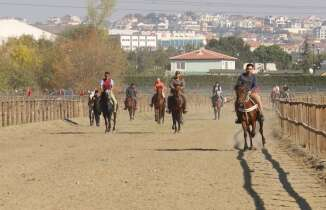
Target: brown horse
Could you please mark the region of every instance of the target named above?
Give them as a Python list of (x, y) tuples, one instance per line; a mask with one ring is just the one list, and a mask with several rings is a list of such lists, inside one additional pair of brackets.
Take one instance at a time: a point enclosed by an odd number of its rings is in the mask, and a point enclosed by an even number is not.
[(161, 89), (159, 90), (158, 90), (154, 100), (155, 119), (155, 121), (159, 124), (164, 123), (165, 111), (165, 98), (163, 96), (163, 90)]
[(134, 120), (135, 116), (137, 103), (136, 99), (135, 99), (132, 97), (127, 97), (126, 100), (126, 106), (129, 113), (130, 120)]
[(265, 138), (263, 132), (263, 121), (259, 119), (259, 112), (257, 103), (250, 97), (249, 92), (245, 86), (239, 86), (236, 88), (237, 96), (237, 101), (239, 109), (239, 110), (242, 114), (241, 116), (242, 126), (244, 133), (244, 138), (245, 142), (244, 146), (244, 150), (248, 150), (247, 137), (249, 133), (250, 145), (249, 149), (251, 150), (253, 146), (252, 139), (253, 138), (255, 137), (256, 133), (256, 122), (258, 119), (260, 126), (260, 130), (259, 130), (262, 137), (262, 141), (263, 147), (265, 144)]
[(223, 105), (222, 97), (219, 95), (215, 95), (217, 96), (213, 96), (212, 101), (213, 101), (214, 115), (214, 120), (219, 120), (220, 118), (221, 109)]
[(175, 89), (173, 92), (173, 96), (170, 98), (171, 102), (169, 102), (171, 106), (170, 105), (170, 109), (172, 114), (173, 125), (172, 128), (175, 132), (176, 133), (180, 131), (181, 129), (182, 120), (182, 116), (184, 104), (184, 102), (181, 95), (181, 88), (178, 84), (175, 88)]

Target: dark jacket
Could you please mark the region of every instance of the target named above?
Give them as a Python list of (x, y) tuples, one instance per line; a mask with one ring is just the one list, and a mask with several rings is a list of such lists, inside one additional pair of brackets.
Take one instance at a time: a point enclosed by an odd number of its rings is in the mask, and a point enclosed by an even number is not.
[(250, 75), (246, 75), (248, 74), (244, 73), (240, 75), (237, 81), (236, 86), (237, 87), (243, 85), (249, 90), (253, 90), (253, 89), (257, 88), (256, 76), (252, 74)]
[(131, 97), (135, 99), (137, 96), (137, 90), (136, 89), (132, 87), (128, 87), (126, 90), (126, 97)]

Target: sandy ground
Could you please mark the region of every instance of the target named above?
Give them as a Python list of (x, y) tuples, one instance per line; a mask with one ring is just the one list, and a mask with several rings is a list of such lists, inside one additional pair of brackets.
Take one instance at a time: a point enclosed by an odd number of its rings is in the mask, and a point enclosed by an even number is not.
[(241, 128), (233, 123), (234, 117), (230, 107), (226, 106), (221, 121), (213, 121), (211, 114), (206, 111), (194, 113), (190, 112), (185, 118), (185, 123), (182, 133), (176, 135), (170, 130), (171, 124), (169, 116), (164, 126), (159, 126), (154, 123), (152, 113), (138, 113), (134, 122), (127, 121), (127, 112), (120, 113), (117, 133), (104, 135), (104, 128), (89, 128), (87, 120), (77, 120), (81, 124), (76, 126), (60, 121), (5, 128), (0, 130), (0, 209), (60, 210), (131, 209), (163, 209), (193, 209), (197, 210), (230, 209), (248, 210), (255, 209), (326, 209), (326, 188), (320, 185), (313, 175), (311, 171), (287, 155), (287, 153), (278, 148), (272, 134), (272, 128), (278, 125), (271, 112), (267, 114), (266, 134), (268, 143), (266, 151), (260, 149), (260, 137), (254, 139), (258, 150), (243, 152), (235, 147), (242, 147), (243, 142)]

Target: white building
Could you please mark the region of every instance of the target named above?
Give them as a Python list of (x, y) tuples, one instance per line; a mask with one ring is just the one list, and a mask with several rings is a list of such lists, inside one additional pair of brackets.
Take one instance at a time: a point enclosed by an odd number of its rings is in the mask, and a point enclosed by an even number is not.
[(0, 19), (0, 44), (1, 44), (9, 39), (7, 38), (18, 38), (24, 35), (28, 35), (32, 36), (36, 40), (44, 38), (44, 39), (51, 40), (53, 41), (56, 37), (55, 35), (28, 24), (25, 22), (20, 21), (15, 19)]
[(326, 38), (326, 25), (322, 25), (321, 27), (318, 27), (314, 29), (314, 36), (316, 39), (325, 40)]
[(157, 38), (158, 46), (166, 49), (170, 47), (178, 49), (183, 49), (187, 46), (192, 46), (197, 48), (202, 47), (206, 45), (206, 36), (202, 34), (196, 33), (192, 31), (193, 32), (158, 32), (157, 34)]
[(185, 74), (205, 74), (210, 73), (216, 71), (231, 71), (231, 72), (235, 70), (235, 63), (237, 59), (233, 57), (216, 52), (204, 49), (194, 51), (176, 56), (170, 58), (171, 66), (171, 74), (177, 71), (181, 71)]
[(138, 49), (146, 49), (155, 50), (157, 47), (157, 40), (156, 36), (138, 35), (121, 35), (120, 37), (120, 41), (122, 49), (126, 51), (134, 51)]

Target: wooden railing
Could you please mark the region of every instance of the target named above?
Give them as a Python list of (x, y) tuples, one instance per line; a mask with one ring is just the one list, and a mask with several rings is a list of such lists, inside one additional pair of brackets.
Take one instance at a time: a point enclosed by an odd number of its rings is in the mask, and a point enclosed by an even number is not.
[(315, 154), (326, 154), (326, 105), (324, 96), (314, 97), (303, 96), (290, 101), (284, 100), (278, 100), (277, 111), (280, 119), (282, 131), (283, 134), (288, 135), (291, 140), (296, 144), (305, 147), (309, 151)]
[(0, 98), (0, 127), (4, 127), (13, 125), (17, 125), (30, 123), (71, 118), (77, 118), (86, 116), (84, 101), (80, 98), (46, 98), (38, 99), (34, 98), (16, 97), (11, 97), (9, 98)]
[[(23, 124), (46, 121), (58, 120), (76, 118), (88, 117), (88, 97), (63, 97), (59, 98), (51, 97), (36, 98), (28, 97), (7, 97), (0, 97), (0, 127), (4, 127)], [(209, 96), (194, 94), (187, 94), (188, 110), (192, 112), (199, 111), (211, 111), (211, 100)], [(138, 106), (138, 112), (153, 112), (153, 110), (150, 106), (152, 95), (140, 95), (137, 100)], [(124, 95), (116, 95), (121, 112), (124, 105)], [(230, 101), (233, 97), (226, 96)]]

